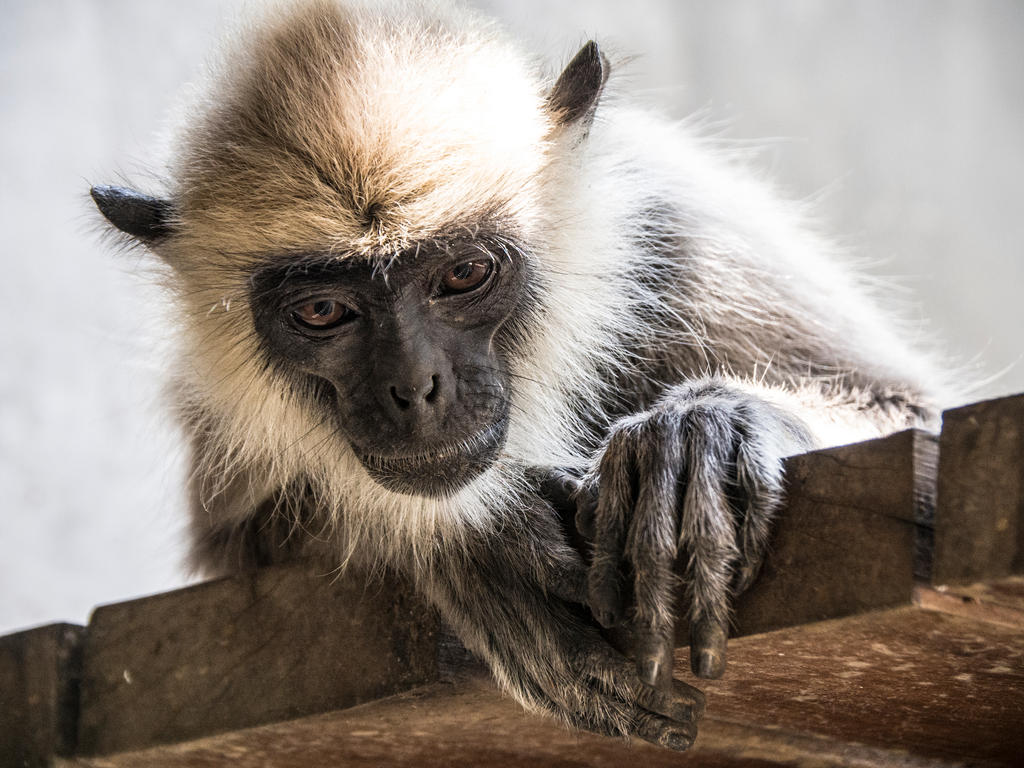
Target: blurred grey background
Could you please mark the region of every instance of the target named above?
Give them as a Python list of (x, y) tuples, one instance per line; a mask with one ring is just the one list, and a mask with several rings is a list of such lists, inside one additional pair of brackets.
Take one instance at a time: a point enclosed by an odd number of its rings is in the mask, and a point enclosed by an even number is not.
[[(184, 83), (195, 77), (224, 24), (248, 4), (239, 0), (0, 0), (0, 546), (0, 632), (53, 620), (86, 621), (91, 606), (181, 585), (183, 468), (180, 445), (161, 405), (162, 301), (137, 254), (115, 255), (96, 236), (96, 218), (86, 195), (89, 185), (128, 177), (144, 186), (164, 116)], [(503, 19), (513, 33), (556, 65), (592, 36), (620, 54), (637, 53), (617, 87), (677, 118), (699, 112), (714, 133), (743, 147), (762, 146), (759, 165), (771, 172), (790, 196), (817, 201), (821, 219), (878, 275), (897, 288), (904, 309), (957, 360), (974, 364), (985, 379), (977, 398), (1024, 390), (1020, 337), (1024, 327), (1024, 204), (1024, 4), (1014, 0), (755, 0), (555, 2), (548, 0), (482, 0), (477, 5)]]

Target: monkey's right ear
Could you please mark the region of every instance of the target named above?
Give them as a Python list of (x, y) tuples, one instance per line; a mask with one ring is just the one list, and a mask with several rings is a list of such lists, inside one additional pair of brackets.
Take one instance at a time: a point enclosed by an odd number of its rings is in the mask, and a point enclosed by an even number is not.
[(610, 67), (608, 61), (595, 42), (591, 40), (582, 47), (569, 63), (560, 75), (548, 96), (547, 103), (557, 122), (561, 126), (576, 124), (586, 131), (593, 117), (599, 99), (610, 72)]
[(111, 224), (119, 230), (147, 244), (155, 243), (165, 238), (171, 234), (172, 205), (168, 201), (125, 188), (113, 186), (95, 186), (90, 189), (91, 196), (100, 211)]

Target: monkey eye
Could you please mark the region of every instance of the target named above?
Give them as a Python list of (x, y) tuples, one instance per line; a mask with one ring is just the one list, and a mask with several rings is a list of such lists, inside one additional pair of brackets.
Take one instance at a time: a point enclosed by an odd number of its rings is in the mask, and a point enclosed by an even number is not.
[(464, 262), (453, 267), (444, 274), (441, 281), (443, 293), (450, 294), (466, 293), (479, 287), (487, 281), (493, 272), (493, 259), (483, 258)]
[(337, 301), (328, 299), (319, 299), (300, 306), (292, 311), (292, 316), (299, 325), (319, 330), (331, 328), (341, 324), (354, 317), (356, 313), (345, 305)]

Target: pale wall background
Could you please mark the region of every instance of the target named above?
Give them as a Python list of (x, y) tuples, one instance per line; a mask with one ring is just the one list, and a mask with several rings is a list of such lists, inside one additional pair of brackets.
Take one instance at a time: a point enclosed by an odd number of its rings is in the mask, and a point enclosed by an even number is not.
[[(84, 623), (92, 605), (181, 585), (181, 448), (160, 407), (159, 295), (149, 288), (138, 257), (113, 255), (99, 243), (86, 193), (89, 183), (143, 178), (163, 115), (182, 85), (194, 76), (222, 24), (245, 4), (237, 0), (0, 0), (0, 632), (60, 618)], [(699, 110), (721, 136), (765, 146), (762, 162), (794, 197), (818, 199), (823, 220), (871, 262), (871, 270), (901, 287), (902, 302), (954, 355), (993, 377), (978, 396), (1023, 390), (1024, 258), (1024, 4), (1010, 0), (756, 0), (601, 2), (481, 0), (530, 46), (561, 63), (590, 35), (621, 52), (638, 53), (620, 87), (680, 118)]]

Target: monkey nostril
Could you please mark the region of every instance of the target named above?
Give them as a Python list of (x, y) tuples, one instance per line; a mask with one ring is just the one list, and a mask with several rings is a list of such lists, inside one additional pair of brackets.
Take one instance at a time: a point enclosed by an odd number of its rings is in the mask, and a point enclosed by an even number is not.
[(391, 400), (400, 412), (412, 409), (419, 411), (425, 406), (436, 406), (441, 392), (441, 381), (440, 376), (435, 374), (420, 387), (413, 386), (407, 382), (401, 382), (389, 386), (389, 393)]
[(390, 394), (395, 402), (401, 410), (407, 410), (410, 406), (410, 401), (399, 395), (395, 386), (390, 387)]
[(435, 402), (437, 398), (440, 389), (439, 384), (439, 378), (437, 375), (433, 375), (431, 379), (431, 390), (426, 394), (425, 399), (426, 402), (431, 403)]

